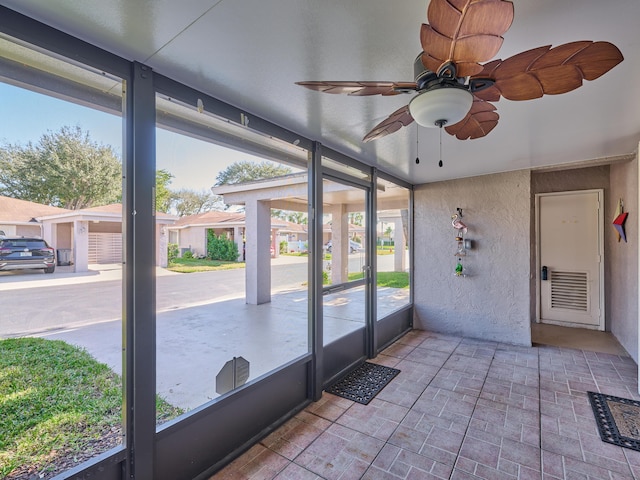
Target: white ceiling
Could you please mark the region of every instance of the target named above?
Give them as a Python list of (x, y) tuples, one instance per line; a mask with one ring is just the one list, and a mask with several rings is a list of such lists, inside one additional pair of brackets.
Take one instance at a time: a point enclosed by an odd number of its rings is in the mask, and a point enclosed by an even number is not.
[[(411, 95), (360, 97), (323, 94), (298, 87), (293, 82), (305, 80), (352, 80), (413, 81), (413, 60), (420, 51), (419, 28), (426, 19), (426, 0), (129, 0), (3, 0), (2, 4), (126, 58), (143, 62), (161, 73), (314, 140), (417, 184), (454, 178), (627, 155), (636, 151), (640, 137), (640, 0), (514, 0), (515, 18), (497, 58), (504, 58), (541, 45), (556, 45), (579, 40), (605, 40), (617, 45), (626, 59), (607, 74), (570, 93), (522, 102), (513, 102), (503, 99), (497, 102), (500, 124), (485, 138), (462, 141), (443, 133), (442, 144), (443, 168), (439, 168), (439, 130), (419, 128), (414, 124), (388, 136), (366, 144), (360, 140), (374, 126), (411, 99)], [(420, 162), (415, 165), (417, 136)]]

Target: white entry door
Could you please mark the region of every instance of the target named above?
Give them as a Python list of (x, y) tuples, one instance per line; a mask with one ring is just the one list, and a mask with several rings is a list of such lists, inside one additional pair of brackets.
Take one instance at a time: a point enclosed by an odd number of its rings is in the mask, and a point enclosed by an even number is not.
[(536, 195), (537, 230), (538, 238), (538, 283), (539, 301), (538, 316), (540, 322), (604, 330), (603, 241), (603, 190), (590, 190)]

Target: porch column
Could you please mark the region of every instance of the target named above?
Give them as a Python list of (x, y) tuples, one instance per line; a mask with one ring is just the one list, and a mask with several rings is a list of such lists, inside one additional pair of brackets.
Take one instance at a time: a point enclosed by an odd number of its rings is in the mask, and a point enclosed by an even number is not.
[(331, 228), (332, 254), (331, 267), (331, 280), (332, 284), (336, 284), (346, 282), (348, 278), (348, 255), (349, 249), (348, 226), (348, 215), (346, 205), (342, 204), (334, 205), (329, 208), (332, 217)]
[(164, 268), (168, 267), (168, 226), (165, 224), (160, 224), (156, 226), (156, 234), (158, 239), (158, 243), (156, 257), (156, 262), (157, 266)]
[(73, 223), (73, 252), (74, 272), (84, 272), (88, 271), (88, 253), (89, 221), (81, 221), (75, 220)]
[(251, 200), (246, 202), (245, 208), (246, 262), (245, 270), (246, 274), (246, 303), (256, 305), (270, 302), (271, 277), (270, 273), (270, 233), (271, 229), (270, 212), (270, 201)]
[(42, 231), (42, 237), (52, 248), (57, 249), (57, 238), (56, 233), (57, 229), (57, 225), (53, 223), (49, 222), (44, 222), (41, 227)]
[(274, 258), (278, 258), (279, 256), (279, 229), (271, 229), (271, 233), (272, 245), (274, 249)]
[(399, 217), (394, 220), (394, 272), (404, 272), (406, 269), (406, 258), (405, 243), (406, 241), (404, 233), (402, 218)]

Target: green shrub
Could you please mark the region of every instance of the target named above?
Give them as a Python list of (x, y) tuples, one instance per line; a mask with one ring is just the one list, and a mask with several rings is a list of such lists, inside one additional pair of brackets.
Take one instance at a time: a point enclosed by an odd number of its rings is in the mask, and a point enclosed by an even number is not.
[(182, 258), (186, 259), (190, 259), (194, 258), (193, 254), (189, 249), (182, 254)]
[(288, 242), (286, 241), (281, 241), (279, 244), (279, 250), (280, 254), (284, 254), (288, 253)]
[(169, 243), (168, 246), (168, 259), (169, 263), (173, 262), (176, 258), (178, 258), (179, 253), (179, 249), (178, 244), (173, 243)]
[(234, 241), (227, 238), (223, 235), (215, 235), (212, 229), (208, 231), (207, 252), (207, 257), (212, 260), (229, 261), (237, 261), (239, 253), (237, 244)]

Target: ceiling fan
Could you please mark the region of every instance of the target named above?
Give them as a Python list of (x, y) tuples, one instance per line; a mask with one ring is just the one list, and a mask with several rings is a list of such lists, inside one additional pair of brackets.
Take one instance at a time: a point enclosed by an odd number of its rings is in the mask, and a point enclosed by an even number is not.
[(307, 88), (327, 93), (361, 96), (374, 95), (395, 95), (403, 93), (419, 92), (409, 104), (397, 110), (366, 134), (362, 141), (368, 142), (390, 134), (415, 121), (423, 127), (445, 127), (446, 132), (462, 140), (484, 137), (497, 125), (499, 117), (493, 104), (503, 97), (510, 100), (526, 100), (538, 98), (546, 94), (563, 94), (580, 87), (583, 80), (595, 80), (624, 60), (620, 50), (613, 44), (606, 42), (580, 41), (564, 44), (556, 47), (544, 46), (523, 52), (504, 60), (494, 60), (484, 64), (496, 55), (504, 40), (502, 36), (510, 27), (514, 16), (513, 2), (506, 0), (431, 0), (427, 10), (428, 24), (423, 24), (420, 31), (422, 50), (414, 62), (415, 82), (337, 81), (305, 81), (296, 83)]

